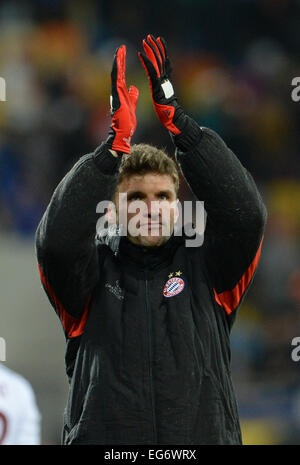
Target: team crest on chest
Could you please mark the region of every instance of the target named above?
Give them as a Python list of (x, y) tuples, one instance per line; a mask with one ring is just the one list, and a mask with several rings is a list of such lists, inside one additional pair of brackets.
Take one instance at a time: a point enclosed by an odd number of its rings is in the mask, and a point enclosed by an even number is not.
[(164, 287), (163, 292), (164, 296), (167, 297), (172, 297), (177, 295), (182, 292), (185, 286), (185, 282), (184, 281), (180, 276), (182, 274), (180, 271), (175, 273), (175, 277), (174, 275), (173, 277), (174, 273), (170, 273), (169, 278)]

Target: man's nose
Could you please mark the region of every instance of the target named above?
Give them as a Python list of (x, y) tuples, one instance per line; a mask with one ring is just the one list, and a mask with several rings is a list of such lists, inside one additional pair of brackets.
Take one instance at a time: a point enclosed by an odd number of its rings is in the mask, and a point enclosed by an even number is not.
[(145, 216), (151, 217), (159, 216), (160, 212), (160, 208), (159, 203), (157, 200), (150, 198), (146, 200), (145, 201)]

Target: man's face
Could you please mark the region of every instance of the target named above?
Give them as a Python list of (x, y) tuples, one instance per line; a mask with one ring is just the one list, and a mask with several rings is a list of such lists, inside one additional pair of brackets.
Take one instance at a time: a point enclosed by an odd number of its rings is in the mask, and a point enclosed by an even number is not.
[(173, 232), (174, 226), (179, 214), (178, 209), (178, 201), (173, 180), (170, 175), (164, 175), (153, 173), (148, 173), (144, 175), (133, 175), (123, 180), (119, 185), (115, 195), (117, 219), (118, 224), (123, 223), (122, 219), (127, 218), (127, 238), (136, 244), (146, 246), (159, 246), (168, 240)]

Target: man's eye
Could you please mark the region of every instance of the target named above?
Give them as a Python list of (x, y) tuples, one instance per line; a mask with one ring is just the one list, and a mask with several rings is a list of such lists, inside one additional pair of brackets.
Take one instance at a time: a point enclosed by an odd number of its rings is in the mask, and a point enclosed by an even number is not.
[(168, 198), (165, 194), (161, 194), (159, 197), (160, 200), (167, 200)]
[(135, 195), (131, 197), (130, 197), (129, 201), (131, 202), (132, 201), (140, 200), (140, 196), (139, 195)]

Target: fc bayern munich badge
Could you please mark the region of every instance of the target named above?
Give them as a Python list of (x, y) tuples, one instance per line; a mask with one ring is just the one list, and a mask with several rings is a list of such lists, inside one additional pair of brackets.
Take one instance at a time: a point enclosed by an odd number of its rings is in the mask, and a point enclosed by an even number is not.
[(171, 277), (166, 283), (164, 287), (163, 293), (165, 297), (172, 297), (176, 295), (177, 295), (183, 291), (185, 284), (183, 279), (179, 277)]

